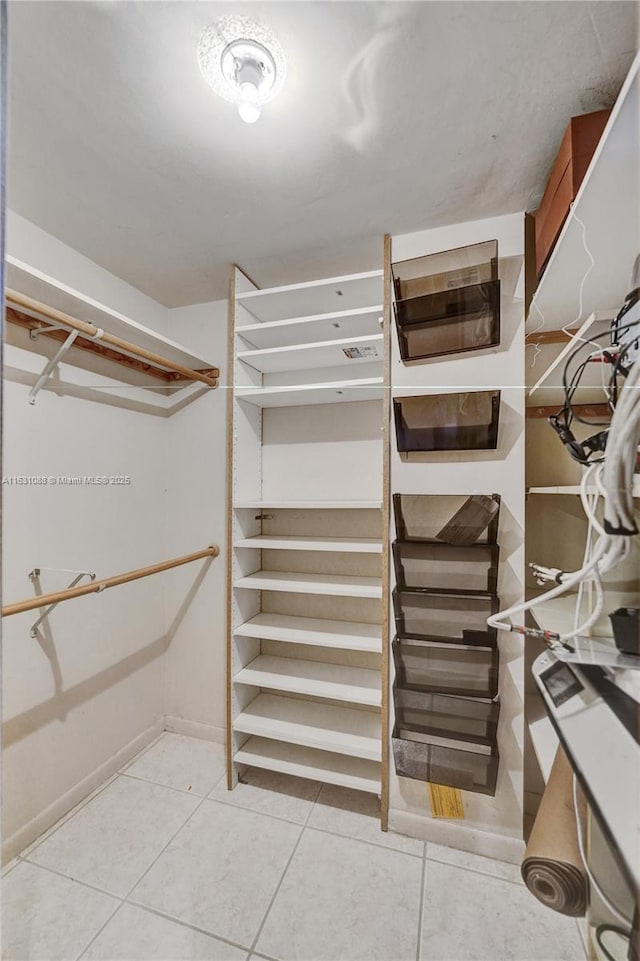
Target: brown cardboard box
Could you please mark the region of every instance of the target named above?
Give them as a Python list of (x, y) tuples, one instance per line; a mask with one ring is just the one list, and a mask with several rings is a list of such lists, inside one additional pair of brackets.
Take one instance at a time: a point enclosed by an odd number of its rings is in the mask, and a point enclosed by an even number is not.
[(570, 205), (575, 198), (609, 117), (611, 110), (600, 110), (571, 119), (563, 138), (539, 207), (535, 214), (536, 269), (539, 278), (554, 246), (569, 211)]

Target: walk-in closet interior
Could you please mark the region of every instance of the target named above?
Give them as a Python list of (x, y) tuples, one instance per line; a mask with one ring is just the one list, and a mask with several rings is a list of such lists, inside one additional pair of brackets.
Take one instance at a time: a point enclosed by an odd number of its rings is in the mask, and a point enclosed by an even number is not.
[(216, 0), (1, 0), (0, 158), (2, 273), (2, 958), (19, 961), (639, 961), (640, 938), (640, 24), (635, 0), (385, 0), (223, 3)]

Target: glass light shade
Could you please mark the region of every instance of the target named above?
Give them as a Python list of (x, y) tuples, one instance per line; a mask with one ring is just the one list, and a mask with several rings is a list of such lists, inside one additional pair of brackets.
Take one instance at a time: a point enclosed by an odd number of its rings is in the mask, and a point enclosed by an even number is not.
[[(198, 46), (198, 61), (203, 77), (216, 93), (228, 101), (241, 105), (256, 119), (259, 115), (259, 107), (274, 98), (282, 88), (286, 75), (286, 63), (282, 49), (276, 38), (264, 24), (250, 17), (232, 15), (221, 18), (202, 31)], [(249, 101), (246, 94), (248, 84), (255, 89)]]

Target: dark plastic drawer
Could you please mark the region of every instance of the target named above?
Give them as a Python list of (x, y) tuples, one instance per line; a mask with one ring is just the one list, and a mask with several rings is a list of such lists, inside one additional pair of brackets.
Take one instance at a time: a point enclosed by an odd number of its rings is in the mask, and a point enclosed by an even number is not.
[[(421, 693), (395, 686), (393, 690), (396, 725), (401, 737), (411, 735), (417, 738), (422, 737), (431, 743), (433, 738), (451, 739), (475, 745), (495, 746), (500, 708), (499, 703), (483, 698), (465, 698), (436, 693)], [(464, 749), (464, 744), (460, 742), (459, 747)]]
[(462, 641), (464, 632), (478, 633), (482, 635), (488, 634), (495, 639), (496, 631), (487, 627), (486, 619), (499, 610), (499, 598), (494, 595), (467, 595), (461, 596), (410, 591), (403, 591), (396, 589), (392, 594), (398, 635), (412, 637)]
[(451, 292), (498, 280), (498, 241), (494, 239), (401, 261), (397, 261), (392, 264), (392, 274), (396, 300), (407, 300), (443, 292)]
[(397, 537), (399, 541), (418, 542), (439, 542), (467, 546), (477, 543), (495, 544), (497, 540), (500, 506), (500, 496), (496, 494), (448, 495), (393, 494), (393, 502)]
[(439, 543), (424, 543), (396, 541), (392, 544), (397, 586), (403, 590), (420, 590), (442, 593), (465, 594), (496, 594), (499, 556), (499, 547), (495, 545), (456, 546)]
[(397, 686), (410, 691), (447, 694), (457, 697), (472, 697), (492, 699), (498, 694), (499, 653), (496, 639), (487, 634), (484, 638), (476, 633), (474, 643), (460, 643), (395, 636), (392, 646)]
[(497, 748), (487, 754), (424, 743), (408, 731), (401, 738), (397, 725), (393, 729), (392, 741), (395, 769), (398, 776), (457, 788), (461, 790), (495, 796), (499, 762)]
[(483, 283), (427, 294), (409, 299), (396, 299), (394, 306), (400, 353), (403, 361), (413, 361), (497, 346), (500, 342), (500, 280)]
[(399, 452), (472, 450), (495, 449), (497, 445), (500, 399), (500, 391), (471, 391), (442, 394), (433, 394), (394, 398), (393, 402), (397, 444)]

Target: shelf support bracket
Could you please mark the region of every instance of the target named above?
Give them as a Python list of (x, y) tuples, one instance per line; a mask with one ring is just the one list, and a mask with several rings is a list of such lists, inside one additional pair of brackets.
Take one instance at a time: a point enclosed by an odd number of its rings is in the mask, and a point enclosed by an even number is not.
[[(81, 581), (83, 577), (89, 577), (91, 581), (95, 580), (97, 574), (92, 571), (71, 571), (64, 569), (46, 569), (49, 570), (55, 570), (59, 572), (74, 573), (77, 575), (67, 587), (67, 590), (73, 588)], [(34, 639), (37, 635), (37, 630), (40, 625), (49, 615), (55, 608), (59, 601), (48, 606), (41, 615), (30, 628), (30, 636)], [(38, 580), (42, 570), (41, 568), (34, 568), (28, 575), (33, 584)]]
[[(34, 406), (37, 395), (44, 385), (52, 373), (57, 367), (78, 336), (79, 331), (71, 331), (54, 356), (49, 360), (44, 369), (29, 393), (29, 404)], [(31, 331), (30, 336), (32, 340), (37, 339), (38, 334), (47, 330), (65, 329), (59, 326), (51, 327)]]

